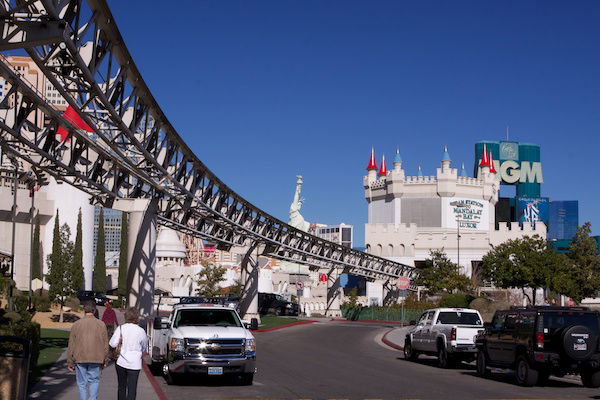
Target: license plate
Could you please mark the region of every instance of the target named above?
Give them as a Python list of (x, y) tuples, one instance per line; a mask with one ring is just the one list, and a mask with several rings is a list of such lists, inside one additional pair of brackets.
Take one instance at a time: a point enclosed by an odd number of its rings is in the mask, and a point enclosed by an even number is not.
[(208, 367), (208, 375), (222, 375), (223, 373), (223, 367)]
[(585, 343), (581, 344), (574, 344), (574, 350), (586, 351), (587, 349), (587, 344)]

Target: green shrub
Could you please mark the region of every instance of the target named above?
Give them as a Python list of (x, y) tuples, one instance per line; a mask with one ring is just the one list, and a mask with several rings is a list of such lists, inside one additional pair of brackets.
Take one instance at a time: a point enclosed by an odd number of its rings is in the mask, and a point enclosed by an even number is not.
[(23, 294), (19, 294), (18, 296), (14, 297), (14, 309), (18, 312), (22, 312), (22, 311), (26, 312), (28, 309), (29, 304), (29, 300), (28, 296)]
[(38, 292), (34, 293), (32, 300), (36, 311), (42, 312), (46, 312), (50, 311), (51, 301), (47, 291), (45, 291), (40, 294)]
[[(0, 335), (11, 336), (15, 336), (30, 339), (32, 344), (31, 351), (31, 357), (30, 366), (36, 366), (39, 355), (40, 347), (40, 325), (31, 321), (31, 315), (27, 312), (22, 312), (18, 313), (12, 312), (5, 312), (4, 310), (0, 310)], [(0, 343), (0, 351), (13, 350), (20, 350), (13, 345), (6, 343)], [(14, 314), (18, 314), (20, 318), (16, 318)]]
[(112, 300), (111, 304), (113, 308), (123, 308), (125, 304), (125, 302), (123, 299), (119, 298), (119, 299)]
[(473, 295), (465, 293), (455, 293), (446, 295), (441, 299), (439, 303), (439, 307), (456, 308), (468, 308), (470, 303), (476, 298)]
[(69, 297), (65, 302), (65, 306), (70, 308), (72, 311), (76, 311), (79, 310), (80, 304), (80, 300), (75, 297)]
[(410, 292), (405, 301), (404, 305), (406, 309), (415, 310), (425, 310), (435, 308), (438, 306), (435, 303), (424, 299), (418, 300), (416, 292)]

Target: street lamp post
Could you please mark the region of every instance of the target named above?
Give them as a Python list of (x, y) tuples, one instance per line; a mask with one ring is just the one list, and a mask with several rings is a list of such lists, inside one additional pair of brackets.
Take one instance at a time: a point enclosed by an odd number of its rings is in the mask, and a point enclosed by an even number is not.
[[(456, 214), (457, 230), (457, 264), (460, 270), (460, 237), (461, 239), (460, 232), (460, 214)], [(461, 208), (469, 208), (469, 206), (465, 204), (461, 203), (457, 201), (452, 201), (454, 202), (450, 202), (450, 205), (454, 207)]]

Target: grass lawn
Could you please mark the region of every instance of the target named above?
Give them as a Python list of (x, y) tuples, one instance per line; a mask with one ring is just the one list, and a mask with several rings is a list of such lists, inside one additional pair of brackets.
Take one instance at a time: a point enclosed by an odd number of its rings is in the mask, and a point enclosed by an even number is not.
[(38, 380), (56, 361), (65, 350), (68, 345), (69, 331), (67, 331), (56, 329), (41, 329), (40, 352), (37, 364), (31, 369), (30, 384), (32, 384)]
[(279, 326), (291, 324), (302, 320), (292, 317), (286, 317), (269, 315), (261, 316), (261, 324), (259, 325), (259, 329), (267, 329)]

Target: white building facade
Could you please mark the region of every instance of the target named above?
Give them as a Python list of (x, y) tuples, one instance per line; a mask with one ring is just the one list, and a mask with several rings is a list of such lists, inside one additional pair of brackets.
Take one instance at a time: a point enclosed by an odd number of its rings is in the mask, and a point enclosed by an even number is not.
[(483, 258), (491, 247), (507, 240), (536, 234), (546, 239), (546, 226), (542, 223), (536, 224), (535, 228), (528, 224), (510, 223), (501, 223), (499, 227), (495, 227), (495, 205), (498, 200), (500, 181), (489, 155), (482, 156), (481, 172), (478, 178), (468, 177), (463, 165), (462, 169), (451, 168), (450, 157), (446, 148), (440, 165), (435, 176), (424, 176), (419, 168), (418, 176), (406, 176), (400, 155), (397, 151), (393, 169), (387, 172), (384, 159), (378, 173), (373, 150), (363, 185), (368, 206), (368, 222), (365, 227), (365, 244), (369, 253), (413, 266), (418, 266), (428, 258), (431, 250), (443, 250), (452, 261), (459, 264), (462, 272), (471, 278)]

